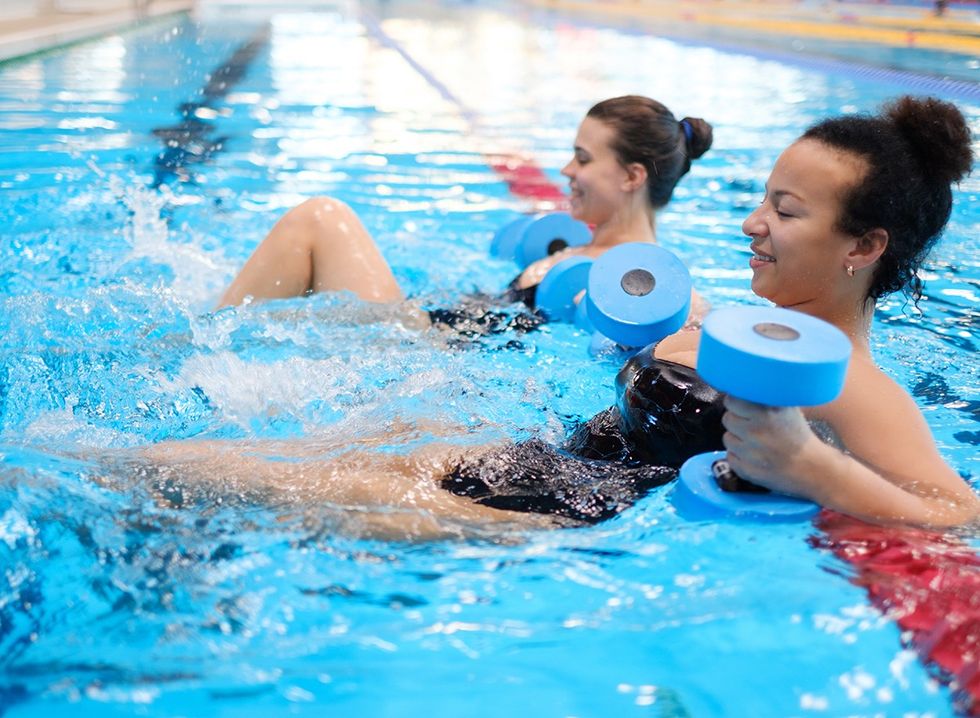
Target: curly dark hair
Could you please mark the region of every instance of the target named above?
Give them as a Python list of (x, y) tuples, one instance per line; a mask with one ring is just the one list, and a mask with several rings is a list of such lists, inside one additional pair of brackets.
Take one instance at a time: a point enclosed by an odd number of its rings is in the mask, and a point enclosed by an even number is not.
[(643, 96), (629, 95), (605, 100), (596, 104), (588, 112), (586, 116), (602, 121), (612, 128), (615, 134), (612, 148), (623, 166), (636, 162), (642, 164), (648, 172), (647, 188), (651, 204), (655, 209), (667, 205), (678, 180), (689, 171), (692, 160), (701, 157), (711, 146), (713, 137), (712, 126), (702, 119), (686, 117), (679, 122), (668, 108), (659, 102)]
[(803, 136), (862, 158), (868, 166), (867, 174), (850, 189), (842, 201), (843, 209), (838, 221), (838, 229), (856, 238), (877, 227), (888, 233), (888, 245), (877, 264), (867, 298), (872, 301), (901, 289), (917, 300), (921, 295), (922, 284), (916, 273), (928, 252), (938, 239), (950, 216), (952, 205), (951, 184), (969, 174), (973, 160), (970, 130), (963, 115), (955, 105), (935, 99), (904, 96), (882, 107), (881, 114), (837, 117), (820, 122), (807, 130)]

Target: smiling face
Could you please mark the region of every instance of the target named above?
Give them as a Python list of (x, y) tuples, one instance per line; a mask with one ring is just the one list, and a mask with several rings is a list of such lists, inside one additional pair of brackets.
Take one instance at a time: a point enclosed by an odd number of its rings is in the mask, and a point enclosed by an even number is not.
[(570, 210), (573, 217), (590, 224), (601, 225), (626, 205), (630, 192), (628, 171), (621, 163), (612, 147), (615, 132), (607, 123), (587, 116), (581, 124), (576, 136), (573, 159), (562, 169), (562, 174), (568, 178), (571, 192)]
[(859, 240), (836, 229), (845, 195), (866, 173), (868, 167), (861, 158), (832, 148), (818, 141), (805, 139), (793, 144), (779, 157), (769, 178), (763, 203), (743, 222), (743, 232), (752, 238), (750, 266), (753, 270), (752, 291), (780, 306), (802, 309), (817, 314), (825, 313), (814, 308), (827, 305), (850, 293), (855, 280), (847, 274), (847, 266), (854, 263), (852, 255)]

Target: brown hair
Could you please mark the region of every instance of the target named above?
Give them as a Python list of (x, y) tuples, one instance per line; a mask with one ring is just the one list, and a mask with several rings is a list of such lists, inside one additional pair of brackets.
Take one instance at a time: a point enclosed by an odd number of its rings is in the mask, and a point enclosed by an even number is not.
[(595, 105), (588, 111), (587, 116), (604, 122), (614, 130), (613, 150), (622, 164), (640, 163), (646, 168), (648, 175), (647, 187), (651, 204), (655, 209), (667, 205), (678, 180), (689, 171), (692, 160), (701, 157), (711, 146), (713, 138), (712, 126), (702, 119), (686, 117), (679, 122), (664, 104), (643, 96), (629, 95), (605, 100)]

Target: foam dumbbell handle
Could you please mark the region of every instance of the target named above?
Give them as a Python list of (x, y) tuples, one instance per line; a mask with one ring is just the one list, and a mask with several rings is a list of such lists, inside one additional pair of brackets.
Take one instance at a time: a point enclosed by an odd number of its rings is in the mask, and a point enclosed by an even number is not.
[(559, 212), (537, 216), (523, 228), (521, 236), (515, 251), (515, 259), (521, 267), (526, 267), (535, 262), (568, 247), (581, 246), (589, 243), (593, 237), (591, 231), (585, 223), (576, 220), (566, 213)]
[(577, 307), (575, 298), (586, 289), (589, 273), (593, 260), (587, 257), (579, 256), (564, 260), (554, 265), (548, 272), (538, 286), (535, 296), (535, 304), (551, 321), (571, 322), (575, 318)]
[(735, 492), (758, 493), (764, 494), (772, 492), (767, 488), (743, 479), (737, 475), (731, 467), (727, 458), (715, 460), (711, 465), (711, 469), (715, 482), (722, 491), (729, 492)]
[(533, 215), (521, 217), (506, 224), (496, 232), (491, 242), (490, 249), (491, 255), (499, 259), (516, 261), (518, 248), (525, 229), (537, 218)]
[(595, 261), (590, 272), (586, 298), (588, 317), (597, 331), (623, 346), (632, 347), (643, 346), (681, 329), (690, 311), (691, 283), (689, 272), (683, 263), (669, 251), (656, 245), (644, 243), (627, 243), (611, 248)]

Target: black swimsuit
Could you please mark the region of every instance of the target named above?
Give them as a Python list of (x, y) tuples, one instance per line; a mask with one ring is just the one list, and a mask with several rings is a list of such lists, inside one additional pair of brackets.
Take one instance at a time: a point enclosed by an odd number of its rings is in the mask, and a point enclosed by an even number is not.
[[(517, 286), (519, 275), (508, 286), (504, 293), (498, 297), (481, 294), (470, 295), (456, 307), (428, 309), (429, 320), (434, 324), (449, 327), (464, 337), (475, 337), (502, 333), (513, 330), (523, 333), (537, 329), (545, 320), (535, 309), (537, 284), (520, 290)], [(496, 305), (523, 303), (530, 311), (509, 312), (489, 307)]]
[(722, 395), (704, 383), (692, 368), (654, 358), (652, 345), (629, 360), (617, 376), (618, 404), (602, 412), (575, 430), (560, 449), (535, 438), (460, 461), (440, 483), (444, 489), (497, 509), (554, 514), (591, 524), (613, 517), (636, 502), (650, 490), (674, 479), (681, 464), (693, 454), (722, 449)]
[(518, 285), (521, 275), (517, 275), (507, 287), (501, 299), (504, 303), (522, 303), (529, 309), (533, 311), (536, 309), (536, 294), (539, 284), (534, 284), (525, 288), (519, 288)]

